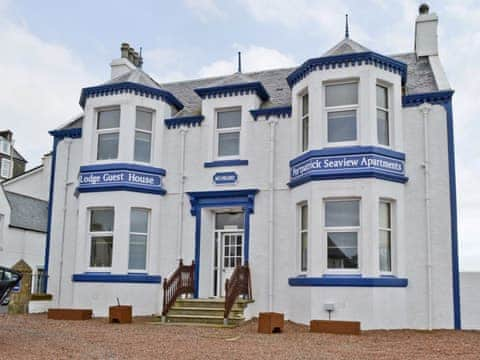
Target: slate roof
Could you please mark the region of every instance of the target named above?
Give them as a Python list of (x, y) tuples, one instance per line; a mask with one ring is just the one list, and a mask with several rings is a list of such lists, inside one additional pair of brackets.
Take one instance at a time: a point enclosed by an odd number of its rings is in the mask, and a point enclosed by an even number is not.
[(10, 226), (24, 229), (46, 233), (47, 229), (48, 206), (48, 202), (46, 201), (15, 193), (7, 191), (5, 191), (5, 195), (10, 205), (11, 211), (10, 222)]
[(345, 38), (340, 42), (325, 53), (323, 56), (330, 56), (347, 54), (354, 53), (366, 52), (371, 51), (371, 50), (358, 43), (354, 41), (349, 38)]

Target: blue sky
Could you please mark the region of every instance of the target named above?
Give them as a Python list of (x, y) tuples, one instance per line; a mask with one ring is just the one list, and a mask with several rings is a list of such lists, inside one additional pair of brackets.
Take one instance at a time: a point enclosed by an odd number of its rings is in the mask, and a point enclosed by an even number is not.
[[(0, 0), (0, 115), (0, 128), (11, 128), (15, 133), (17, 147), (30, 161), (30, 166), (38, 164), (42, 155), (51, 149), (51, 140), (46, 132), (81, 112), (78, 101), (81, 88), (103, 82), (109, 78), (109, 61), (119, 56), (119, 44), (126, 41), (136, 48), (143, 47), (144, 69), (160, 82), (173, 81), (234, 72), (237, 51), (242, 50), (244, 71), (293, 66), (321, 54), (343, 38), (345, 12), (350, 15), (351, 37), (371, 49), (386, 54), (410, 52), (413, 48), (415, 19), (420, 2), (415, 0), (320, 1), (316, 0), (234, 0), (226, 1), (204, 0), (150, 1), (44, 1)], [(480, 178), (480, 123), (477, 119), (477, 105), (480, 92), (480, 69), (477, 64), (480, 55), (480, 0), (442, 1), (428, 1), (432, 11), (439, 15), (440, 56), (455, 92), (454, 101), (458, 183), (461, 267), (466, 270), (480, 270), (480, 239), (476, 224), (480, 218), (480, 195), (476, 184)]]

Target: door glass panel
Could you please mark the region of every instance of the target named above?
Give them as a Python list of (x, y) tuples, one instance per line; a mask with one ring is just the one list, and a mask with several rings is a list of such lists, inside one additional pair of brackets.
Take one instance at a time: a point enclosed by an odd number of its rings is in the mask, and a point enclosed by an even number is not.
[(242, 212), (239, 212), (235, 213), (216, 213), (216, 222), (215, 220), (216, 229), (221, 230), (225, 229), (226, 226), (235, 226), (239, 229), (243, 229), (244, 227), (244, 213)]

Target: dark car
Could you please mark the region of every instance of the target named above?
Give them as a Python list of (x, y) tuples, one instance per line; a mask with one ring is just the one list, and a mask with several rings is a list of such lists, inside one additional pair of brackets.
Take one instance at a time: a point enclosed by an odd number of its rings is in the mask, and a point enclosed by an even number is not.
[(0, 305), (8, 304), (8, 296), (10, 292), (14, 287), (18, 285), (22, 277), (22, 274), (18, 272), (11, 269), (0, 266)]

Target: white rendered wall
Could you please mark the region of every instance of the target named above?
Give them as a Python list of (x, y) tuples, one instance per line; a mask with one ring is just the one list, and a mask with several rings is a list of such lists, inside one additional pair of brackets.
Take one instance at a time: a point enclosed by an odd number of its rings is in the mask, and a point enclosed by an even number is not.
[(460, 286), (462, 326), (463, 329), (480, 329), (480, 272), (460, 272)]

